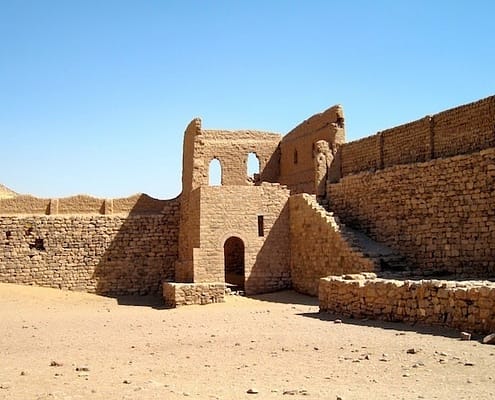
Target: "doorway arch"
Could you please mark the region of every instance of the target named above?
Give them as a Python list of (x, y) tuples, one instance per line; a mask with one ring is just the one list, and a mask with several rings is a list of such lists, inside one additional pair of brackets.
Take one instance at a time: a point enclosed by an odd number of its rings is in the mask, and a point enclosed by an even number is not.
[(236, 236), (232, 236), (227, 239), (224, 244), (224, 264), (225, 282), (236, 287), (233, 289), (244, 290), (245, 272), (245, 246), (243, 240)]

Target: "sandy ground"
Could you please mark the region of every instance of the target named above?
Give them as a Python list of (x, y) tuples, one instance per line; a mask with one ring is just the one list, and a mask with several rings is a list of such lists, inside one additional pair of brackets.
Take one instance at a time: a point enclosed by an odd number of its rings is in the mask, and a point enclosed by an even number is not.
[[(0, 399), (310, 399), (495, 399), (495, 346), (485, 345), (476, 340), (460, 341), (455, 331), (369, 321), (344, 320), (341, 324), (333, 322), (338, 316), (318, 312), (316, 299), (288, 292), (249, 298), (230, 296), (226, 303), (206, 306), (193, 306), (170, 310), (164, 309), (151, 298), (133, 298), (113, 299), (87, 294), (13, 285), (0, 284)], [(409, 354), (407, 349), (414, 349), (416, 354)], [(249, 388), (258, 393), (248, 394)]]

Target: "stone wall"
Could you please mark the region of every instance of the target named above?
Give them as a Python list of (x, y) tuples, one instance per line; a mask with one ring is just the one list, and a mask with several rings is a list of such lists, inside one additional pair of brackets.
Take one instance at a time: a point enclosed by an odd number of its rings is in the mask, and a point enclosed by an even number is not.
[(341, 234), (338, 222), (320, 206), (316, 202), (315, 197), (305, 194), (292, 195), (289, 202), (290, 208), (290, 244), (292, 285), (297, 291), (315, 296), (318, 294), (319, 279), (325, 276), (366, 271), (373, 271), (373, 262), (361, 254), (353, 250), (351, 246)]
[[(78, 214), (52, 215), (35, 215), (31, 213), (6, 214), (0, 215), (0, 281), (5, 282), (84, 291), (110, 295), (158, 293), (161, 289), (161, 281), (174, 279), (174, 264), (177, 258), (178, 246), (179, 212), (179, 199), (161, 202), (160, 213), (137, 206), (139, 200), (133, 203), (135, 208), (129, 212), (116, 215), (105, 215), (89, 214), (70, 208)], [(97, 204), (93, 201), (86, 204)]]
[(214, 303), (224, 302), (225, 294), (225, 283), (183, 283), (163, 282), (163, 296), (164, 302), (167, 307), (175, 307), (187, 305), (204, 305)]
[[(224, 243), (231, 237), (238, 237), (243, 241), (245, 250), (245, 292), (249, 294), (274, 291), (290, 287), (290, 278), (289, 219), (288, 201), (289, 191), (277, 184), (265, 184), (258, 186), (245, 187), (241, 186), (204, 187), (198, 188), (200, 201), (200, 246), (194, 249), (194, 282), (223, 282), (225, 274), (224, 265)], [(263, 231), (261, 236), (259, 230), (259, 217), (263, 217)]]
[(495, 146), (495, 95), (481, 100), (461, 106), (380, 132), (375, 135), (356, 141), (343, 144), (340, 149), (341, 175), (344, 176), (365, 171), (372, 171), (396, 165), (428, 161), (432, 159), (470, 153), (478, 151)]
[[(343, 111), (341, 106), (334, 106), (323, 112), (315, 115), (303, 122), (283, 137), (280, 147), (281, 152), (280, 165), (280, 183), (286, 185), (291, 189), (292, 193), (300, 193), (304, 192), (313, 194), (315, 193), (314, 180), (314, 144), (319, 140), (325, 140), (330, 143), (342, 144), (345, 140), (344, 120)], [(340, 172), (330, 171), (330, 175), (340, 177)], [(339, 170), (338, 163), (334, 163), (334, 168)]]
[(362, 173), (345, 177), (339, 183), (328, 185), (332, 210), (347, 224), (363, 231), (377, 241), (382, 242), (406, 256), (411, 266), (417, 268), (419, 273), (429, 274), (443, 272), (472, 277), (486, 277), (495, 275), (495, 195), (494, 187), (495, 177), (495, 147), (475, 153), (420, 163), (392, 167), (372, 173)]
[(418, 322), (434, 325), (441, 325), (471, 332), (490, 333), (495, 332), (495, 283), (484, 281), (446, 281), (436, 280), (404, 281), (368, 278), (362, 274), (352, 276), (332, 276), (321, 279), (319, 290), (319, 302), (321, 311), (326, 311), (354, 318), (369, 318), (414, 323)]

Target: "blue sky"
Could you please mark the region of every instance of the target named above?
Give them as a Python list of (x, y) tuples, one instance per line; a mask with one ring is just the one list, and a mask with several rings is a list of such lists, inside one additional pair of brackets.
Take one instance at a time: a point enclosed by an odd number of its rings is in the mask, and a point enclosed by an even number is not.
[(180, 193), (180, 184), (183, 130), (192, 118), (201, 116), (204, 128), (244, 129), (248, 128), (285, 133), (306, 118), (335, 104), (342, 104), (345, 112), (348, 141), (455, 106), (495, 94), (495, 2), (489, 1), (233, 1), (111, 1), (47, 1), (0, 0), (0, 130), (2, 162), (0, 182), (21, 193), (30, 193), (43, 197), (59, 197), (82, 193), (103, 197), (118, 197), (143, 192), (159, 198), (172, 198)]

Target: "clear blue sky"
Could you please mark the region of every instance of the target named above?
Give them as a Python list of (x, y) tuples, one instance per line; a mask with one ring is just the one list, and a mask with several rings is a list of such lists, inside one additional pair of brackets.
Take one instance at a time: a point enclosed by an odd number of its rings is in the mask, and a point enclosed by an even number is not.
[(342, 104), (346, 117), (348, 141), (455, 106), (495, 94), (495, 1), (256, 1), (150, 1), (101, 0), (61, 1), (0, 0), (0, 113), (1, 163), (0, 182), (21, 193), (30, 193), (43, 197), (58, 197), (82, 193), (103, 197), (127, 196), (137, 192), (144, 192), (159, 198), (169, 198), (179, 195), (183, 131), (192, 117), (201, 116), (205, 128), (243, 129), (248, 128), (285, 133), (304, 119), (335, 104)]

